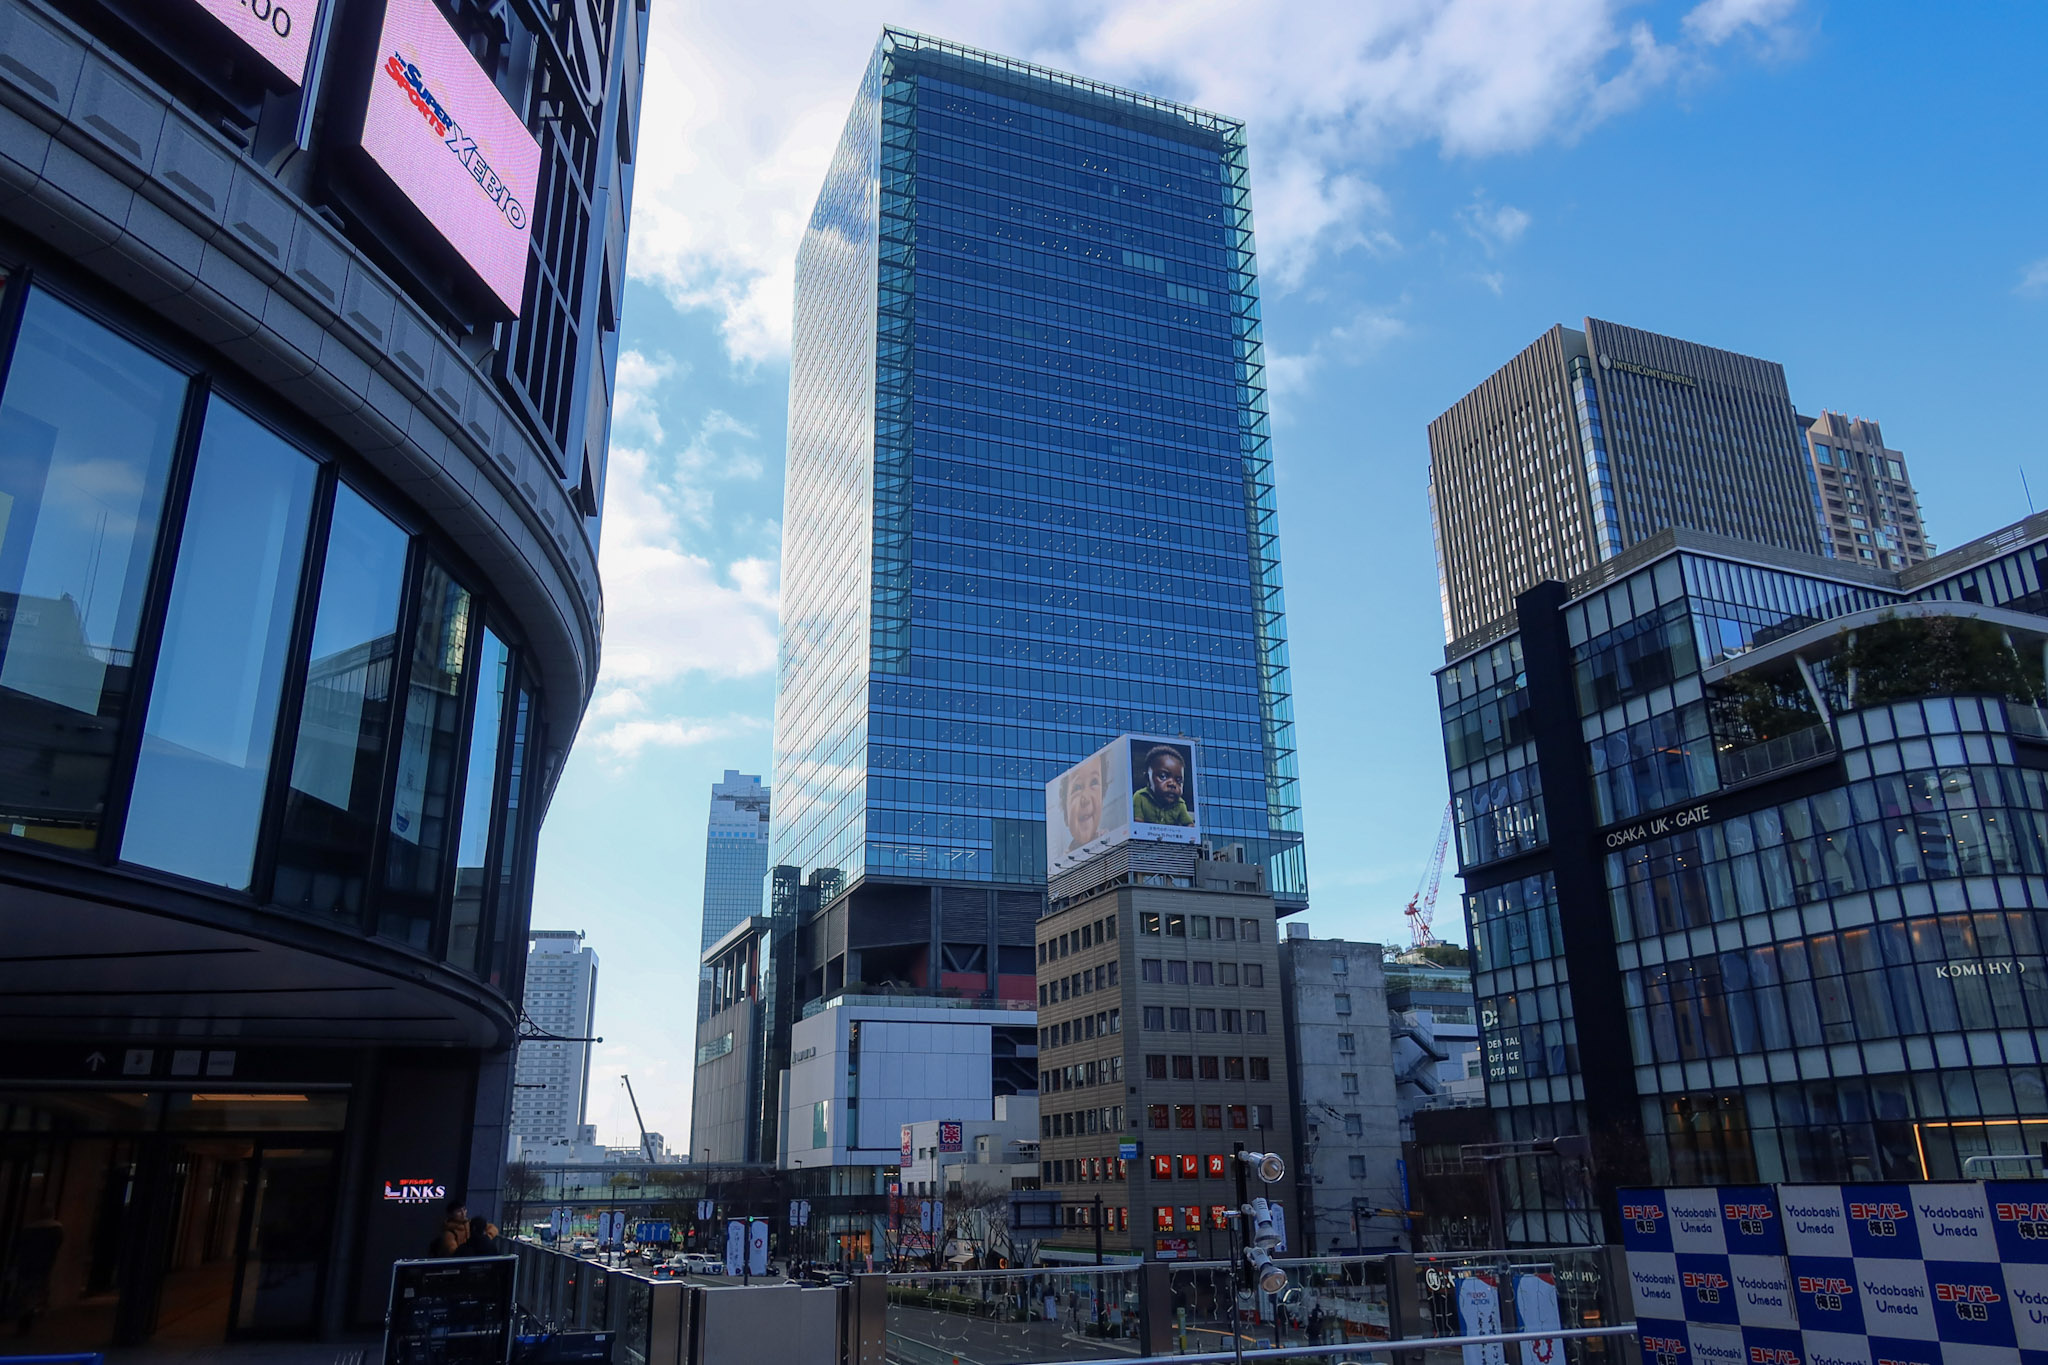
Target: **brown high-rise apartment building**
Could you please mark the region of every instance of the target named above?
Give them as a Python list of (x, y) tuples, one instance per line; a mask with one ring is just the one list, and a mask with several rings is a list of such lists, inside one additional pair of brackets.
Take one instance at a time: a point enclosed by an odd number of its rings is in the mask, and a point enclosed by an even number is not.
[(1818, 418), (1798, 417), (1804, 444), (1823, 503), (1822, 524), (1834, 557), (1894, 571), (1920, 563), (1938, 552), (1926, 535), (1904, 454), (1885, 446), (1878, 423), (1824, 410)]
[[(1106, 1249), (1167, 1260), (1232, 1256), (1232, 1233), (1221, 1215), (1237, 1203), (1233, 1149), (1294, 1153), (1273, 902), (1257, 864), (1211, 861), (1189, 847), (1181, 875), (1117, 873), (1097, 888), (1065, 900), (1066, 873), (1054, 880), (1055, 909), (1037, 926), (1042, 1187), (1062, 1192), (1062, 1228), (1052, 1241), (1083, 1250), (1092, 1246), (1098, 1216)], [(1291, 1184), (1257, 1191), (1286, 1200)]]
[(1455, 642), (1496, 627), (1512, 610), (1517, 594), (1546, 579), (1568, 580), (1668, 527), (1680, 527), (1811, 554), (1822, 554), (1819, 495), (1780, 364), (1587, 317), (1582, 330), (1556, 325), (1430, 425), (1431, 496), (1446, 639)]

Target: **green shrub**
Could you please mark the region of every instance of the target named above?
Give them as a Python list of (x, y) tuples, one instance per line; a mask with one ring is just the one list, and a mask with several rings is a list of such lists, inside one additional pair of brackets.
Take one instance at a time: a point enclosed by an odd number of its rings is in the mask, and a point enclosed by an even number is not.
[(1855, 676), (1854, 705), (1862, 706), (1941, 695), (1994, 695), (2030, 704), (2044, 698), (2042, 660), (2017, 655), (1996, 626), (1960, 616), (1886, 618), (1855, 632), (1844, 644), (1836, 668), (1845, 683), (1852, 669)]

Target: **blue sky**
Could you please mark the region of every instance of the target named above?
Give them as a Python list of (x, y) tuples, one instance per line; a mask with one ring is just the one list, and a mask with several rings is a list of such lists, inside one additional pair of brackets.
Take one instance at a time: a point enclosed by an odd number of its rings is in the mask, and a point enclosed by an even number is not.
[[(2020, 2), (1949, 6), (1792, 0), (1278, 3), (718, 4), (665, 0), (655, 5), (621, 379), (601, 561), (608, 601), (604, 675), (542, 835), (534, 924), (586, 930), (603, 963), (590, 1117), (610, 1142), (636, 1141), (618, 1074), (631, 1073), (649, 1124), (680, 1149), (687, 1132), (707, 787), (727, 767), (765, 774), (770, 754), (791, 274), (795, 245), (868, 52), (885, 20), (1212, 108), (1248, 120), (1269, 356), (1314, 932), (1396, 939), (1445, 801), (1430, 674), (1443, 645), (1426, 498), (1426, 423), (1553, 323), (1597, 316), (1783, 362), (1798, 406), (1872, 417), (1910, 458), (1931, 536), (1952, 547), (2026, 513), (2020, 470), (2048, 506), (2048, 456), (2039, 409), (2048, 322), (2048, 87), (2038, 74), (2048, 9)], [(1454, 879), (1448, 879), (1437, 927), (1460, 938)]]

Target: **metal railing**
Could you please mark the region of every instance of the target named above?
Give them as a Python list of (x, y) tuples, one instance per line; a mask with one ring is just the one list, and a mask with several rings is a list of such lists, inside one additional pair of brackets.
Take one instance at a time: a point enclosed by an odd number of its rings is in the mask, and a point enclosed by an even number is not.
[(1521, 1276), (1543, 1277), (1557, 1309), (1557, 1327), (1531, 1338), (1564, 1341), (1562, 1365), (1609, 1365), (1622, 1359), (1608, 1337), (1627, 1334), (1633, 1322), (1628, 1282), (1617, 1251), (1602, 1246), (1502, 1252), (1277, 1259), (1290, 1283), (1279, 1295), (1246, 1290), (1235, 1261), (1154, 1262), (1116, 1267), (1040, 1267), (1026, 1270), (886, 1275), (885, 1358), (889, 1365), (1008, 1365), (1101, 1360), (1252, 1358), (1257, 1351), (1311, 1359), (1362, 1350), (1404, 1350), (1407, 1365), (1449, 1365), (1452, 1338), (1461, 1338), (1457, 1315), (1458, 1282), (1477, 1274), (1493, 1281), (1504, 1331), (1519, 1328), (1515, 1304)]
[[(1398, 1365), (1461, 1365), (1463, 1347), (1555, 1340), (1555, 1365), (1636, 1365), (1628, 1277), (1618, 1248), (1578, 1247), (1461, 1253), (1277, 1259), (1289, 1282), (1278, 1294), (1247, 1289), (1235, 1262), (1221, 1260), (1002, 1270), (860, 1275), (837, 1287), (707, 1285), (653, 1277), (521, 1242), (518, 1304), (557, 1330), (615, 1331), (618, 1365), (725, 1365), (735, 1352), (802, 1365), (1051, 1365), (1242, 1360), (1360, 1361), (1397, 1354)], [(1458, 1313), (1463, 1281), (1484, 1278), (1497, 1307), (1490, 1334), (1465, 1332)], [(1543, 1305), (1535, 1322), (1521, 1321), (1525, 1308)]]
[(1736, 786), (1777, 771), (1822, 757), (1833, 752), (1835, 748), (1831, 727), (1824, 723), (1817, 724), (1739, 749), (1723, 751), (1719, 756), (1723, 786)]

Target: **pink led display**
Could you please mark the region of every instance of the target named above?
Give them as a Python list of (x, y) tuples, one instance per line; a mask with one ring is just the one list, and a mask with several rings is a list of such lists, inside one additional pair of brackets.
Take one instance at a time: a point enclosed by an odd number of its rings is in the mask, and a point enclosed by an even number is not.
[(364, 118), (361, 146), (515, 317), (522, 308), (533, 198), (537, 180), (540, 147), (430, 0), (388, 0)]
[(198, 0), (199, 5), (296, 86), (303, 84), (313, 36), (321, 0)]

